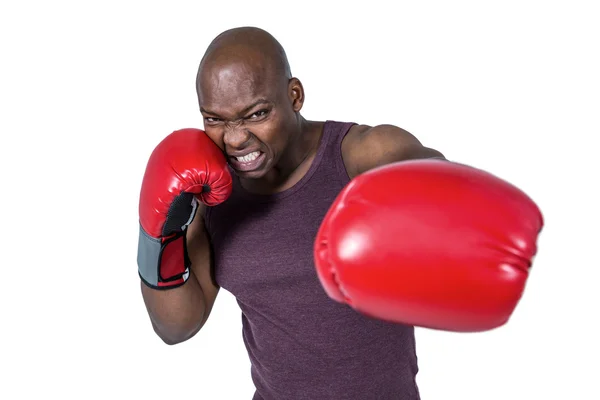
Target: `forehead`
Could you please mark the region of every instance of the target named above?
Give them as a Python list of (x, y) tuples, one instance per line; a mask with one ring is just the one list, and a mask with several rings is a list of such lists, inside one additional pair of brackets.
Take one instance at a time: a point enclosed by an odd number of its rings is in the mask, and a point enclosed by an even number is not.
[(224, 65), (210, 65), (203, 68), (199, 77), (198, 86), (199, 103), (202, 108), (216, 113), (229, 114), (234, 114), (261, 98), (274, 101), (276, 84), (265, 67), (246, 63), (229, 63)]

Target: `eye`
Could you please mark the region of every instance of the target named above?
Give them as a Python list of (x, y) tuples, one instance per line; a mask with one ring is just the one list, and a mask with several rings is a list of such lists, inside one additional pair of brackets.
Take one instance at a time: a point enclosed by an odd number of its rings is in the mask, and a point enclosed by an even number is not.
[(216, 123), (222, 120), (218, 119), (220, 118), (210, 117), (206, 117), (204, 118), (207, 123)]
[(247, 118), (251, 119), (258, 119), (258, 118), (266, 116), (268, 114), (268, 110), (260, 110), (252, 114)]

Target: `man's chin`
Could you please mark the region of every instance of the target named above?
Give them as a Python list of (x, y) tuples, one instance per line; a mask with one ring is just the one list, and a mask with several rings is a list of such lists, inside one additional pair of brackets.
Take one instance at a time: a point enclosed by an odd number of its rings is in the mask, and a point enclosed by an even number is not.
[(266, 173), (267, 172), (262, 170), (246, 171), (239, 171), (234, 169), (234, 173), (239, 177), (245, 179), (259, 179), (263, 177)]
[(245, 179), (260, 179), (264, 177), (268, 173), (269, 169), (269, 164), (270, 163), (266, 162), (257, 168), (252, 170), (246, 170), (238, 169), (233, 166), (231, 166), (235, 174), (239, 177)]

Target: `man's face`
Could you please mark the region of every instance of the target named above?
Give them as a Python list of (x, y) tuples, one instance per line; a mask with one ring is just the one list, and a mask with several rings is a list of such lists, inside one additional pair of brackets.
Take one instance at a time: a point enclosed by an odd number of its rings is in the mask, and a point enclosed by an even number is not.
[(198, 91), (200, 108), (204, 121), (204, 128), (207, 134), (226, 154), (229, 163), (240, 176), (246, 178), (261, 178), (277, 163), (287, 146), (290, 134), (293, 130), (296, 118), (291, 99), (288, 95), (287, 79), (273, 78), (267, 71), (241, 64), (233, 64), (222, 67), (206, 68), (200, 77)]

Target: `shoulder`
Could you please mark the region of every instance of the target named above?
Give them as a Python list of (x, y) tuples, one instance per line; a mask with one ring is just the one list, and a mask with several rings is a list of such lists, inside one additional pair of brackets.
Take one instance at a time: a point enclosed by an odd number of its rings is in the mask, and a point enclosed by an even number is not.
[(354, 125), (347, 134), (342, 143), (342, 154), (348, 175), (352, 178), (368, 170), (393, 162), (423, 158), (445, 158), (441, 152), (424, 146), (414, 135), (403, 129), (389, 124), (383, 124), (374, 126), (362, 125)]

